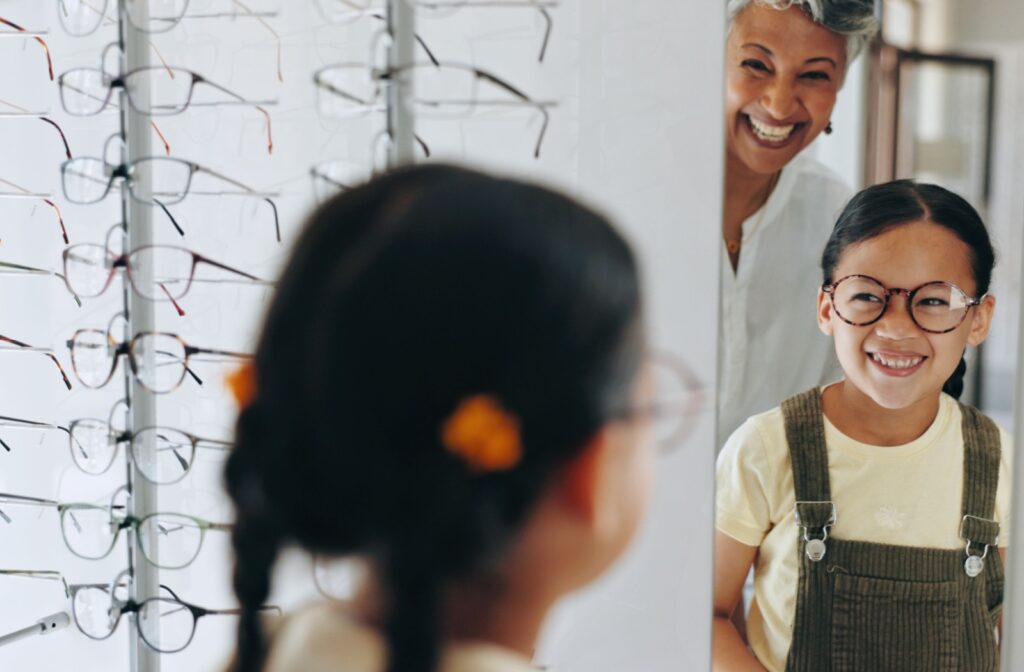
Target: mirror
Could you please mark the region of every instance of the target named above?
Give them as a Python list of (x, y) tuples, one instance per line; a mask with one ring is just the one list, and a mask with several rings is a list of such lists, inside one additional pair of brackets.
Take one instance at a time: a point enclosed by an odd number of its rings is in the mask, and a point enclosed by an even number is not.
[[(728, 0), (729, 30), (725, 55), (725, 164), (717, 441), (716, 571), (713, 663), (716, 670), (754, 662), (768, 669), (876, 669), (897, 654), (914, 669), (941, 669), (942, 643), (962, 636), (956, 626), (916, 651), (903, 630), (915, 622), (930, 633), (945, 626), (926, 604), (944, 589), (950, 605), (964, 602), (952, 587), (985, 581), (994, 593), (970, 606), (984, 653), (996, 667), (995, 624), (985, 620), (1001, 601), (1000, 554), (1010, 537), (1012, 469), (1008, 458), (1019, 386), (1021, 275), (1024, 170), (1021, 120), (1024, 7), (1012, 0), (972, 3), (949, 0), (795, 0)], [(983, 221), (997, 257), (986, 300), (974, 287), (979, 278), (963, 240), (972, 208)], [(902, 179), (937, 185), (947, 191), (890, 188), (865, 195), (834, 252), (831, 278), (822, 272), (822, 256), (838, 218), (852, 195), (869, 186)], [(979, 442), (960, 421), (968, 412), (936, 393), (962, 353), (965, 344), (961, 402), (977, 408), (1001, 428)], [(971, 206), (932, 217), (944, 225), (868, 229), (902, 207), (922, 200), (931, 211), (962, 201)], [(889, 286), (912, 290), (927, 280), (953, 281), (958, 272), (965, 291), (947, 289), (943, 300), (883, 290)], [(895, 566), (920, 556), (920, 548), (934, 549), (944, 558), (937, 573), (904, 572)], [(956, 328), (942, 334), (926, 333), (925, 303), (941, 304)], [(880, 291), (838, 284), (845, 274), (885, 275)], [(965, 445), (989, 452), (988, 483), (974, 470), (980, 461), (964, 458)], [(855, 301), (879, 301), (867, 320), (850, 319)], [(1016, 669), (1013, 646), (1002, 646), (1002, 669)], [(882, 618), (868, 606), (876, 599), (893, 600)], [(783, 401), (817, 386), (824, 390), (781, 408)], [(899, 653), (887, 653), (891, 638), (900, 638)]]

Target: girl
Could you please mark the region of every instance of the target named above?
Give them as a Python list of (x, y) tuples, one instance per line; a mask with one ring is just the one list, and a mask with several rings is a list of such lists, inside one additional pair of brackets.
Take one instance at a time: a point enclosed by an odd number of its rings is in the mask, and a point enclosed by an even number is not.
[[(280, 282), (255, 355), (254, 385), (237, 424), (237, 446), (226, 469), (227, 487), (237, 509), (235, 588), (243, 609), (234, 670), (383, 672), (476, 671), (526, 672), (543, 617), (559, 597), (595, 579), (622, 552), (637, 526), (647, 497), (651, 457), (646, 447), (651, 389), (638, 377), (645, 350), (636, 262), (627, 244), (603, 217), (547, 189), (435, 164), (394, 173), (335, 197), (312, 215)], [(358, 556), (369, 564), (371, 578), (351, 607), (318, 606), (291, 616), (267, 643), (256, 613), (267, 598), (275, 559), (285, 543), (294, 543), (313, 553)]]
[[(956, 402), (963, 385), (965, 348), (985, 340), (996, 300), (987, 294), (995, 256), (978, 213), (961, 198), (938, 186), (899, 181), (868, 188), (854, 197), (839, 218), (822, 257), (824, 283), (818, 294), (818, 325), (832, 338), (845, 376), (841, 382), (793, 397), (772, 411), (752, 417), (731, 436), (718, 461), (714, 654), (715, 670), (997, 670), (998, 656), (995, 627), (1002, 599), (1002, 555), (1007, 544), (1010, 487), (1009, 436), (979, 412)], [(755, 595), (749, 618), (749, 651), (728, 620), (751, 564), (755, 572)]]

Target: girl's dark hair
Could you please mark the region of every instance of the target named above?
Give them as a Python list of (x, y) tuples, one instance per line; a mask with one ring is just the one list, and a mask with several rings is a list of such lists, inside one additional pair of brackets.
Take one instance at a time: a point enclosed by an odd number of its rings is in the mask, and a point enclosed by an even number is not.
[[(540, 187), (447, 166), (435, 165), (397, 171), (333, 198), (313, 213), (281, 277), (255, 355), (256, 394), (238, 418), (235, 447), (226, 467), (226, 485), (236, 507), (234, 587), (243, 609), (234, 670), (252, 672), (261, 669), (266, 649), (256, 610), (268, 598), (271, 572), (282, 544), (293, 542), (314, 553), (364, 555), (373, 562), (385, 593), (385, 627), (390, 653), (388, 672), (429, 672), (438, 656), (439, 594), (446, 580), (483, 575), (496, 562), (555, 471), (575, 454), (600, 427), (625, 407), (642, 355), (640, 292), (636, 262), (628, 245), (603, 217), (562, 195)], [(460, 401), (475, 394), (490, 394), (519, 419), (524, 452), (517, 466), (506, 471), (477, 475), (441, 445), (441, 427)]]
[[(856, 194), (845, 207), (836, 224), (822, 256), (821, 264), (826, 285), (835, 281), (834, 271), (847, 247), (875, 237), (897, 226), (923, 220), (946, 228), (955, 234), (969, 249), (976, 296), (982, 296), (988, 292), (995, 263), (995, 254), (986, 228), (978, 212), (963, 198), (940, 186), (906, 180), (898, 180), (869, 187)], [(943, 387), (943, 391), (957, 398), (962, 394), (967, 361), (963, 358)]]

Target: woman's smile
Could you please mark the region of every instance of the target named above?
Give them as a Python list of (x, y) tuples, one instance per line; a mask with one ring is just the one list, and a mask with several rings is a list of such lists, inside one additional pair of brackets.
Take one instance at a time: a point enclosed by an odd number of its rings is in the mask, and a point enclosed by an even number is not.
[(786, 147), (801, 138), (803, 130), (808, 126), (808, 122), (799, 122), (781, 125), (775, 122), (768, 122), (763, 119), (759, 119), (749, 114), (741, 113), (743, 124), (749, 132), (750, 137), (760, 146), (770, 149), (777, 149)]

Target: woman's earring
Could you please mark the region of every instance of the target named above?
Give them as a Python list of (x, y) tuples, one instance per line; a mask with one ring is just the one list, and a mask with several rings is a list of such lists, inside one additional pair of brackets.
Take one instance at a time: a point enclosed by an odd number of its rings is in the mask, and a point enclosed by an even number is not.
[(832, 121), (829, 121), (827, 125), (824, 130), (825, 134), (830, 135), (833, 133)]

